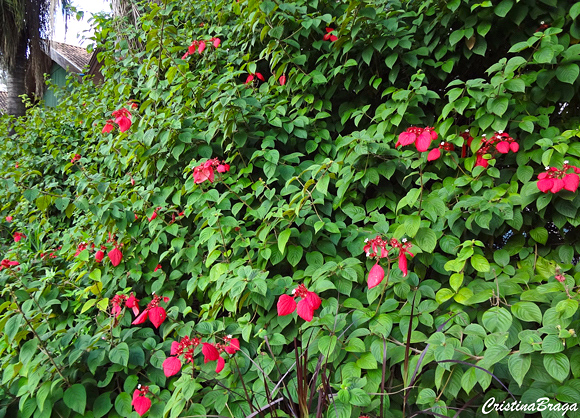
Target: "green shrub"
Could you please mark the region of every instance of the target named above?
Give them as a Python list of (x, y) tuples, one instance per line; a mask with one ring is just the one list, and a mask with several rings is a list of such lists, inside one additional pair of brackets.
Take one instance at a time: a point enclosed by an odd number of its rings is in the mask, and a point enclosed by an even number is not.
[(150, 416), (387, 417), (478, 415), (484, 402), (514, 399), (528, 405), (543, 397), (560, 406), (580, 400), (578, 329), (580, 200), (575, 168), (580, 166), (579, 94), (580, 4), (559, 0), (342, 2), (205, 1), (190, 4), (171, 1), (141, 5), (137, 27), (100, 16), (95, 37), (106, 81), (101, 86), (70, 80), (57, 108), (34, 107), (21, 120), (2, 119), (3, 132), (16, 131), (0, 142), (0, 252), (2, 260), (0, 313), (1, 415), (25, 417), (138, 416), (133, 405)]

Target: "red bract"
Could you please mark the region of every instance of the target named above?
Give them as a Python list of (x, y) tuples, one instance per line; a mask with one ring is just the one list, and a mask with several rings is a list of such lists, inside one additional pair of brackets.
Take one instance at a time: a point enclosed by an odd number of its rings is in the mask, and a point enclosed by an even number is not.
[(113, 126), (114, 121), (112, 119), (108, 119), (110, 120), (107, 120), (105, 125), (102, 130), (102, 133), (110, 133), (114, 128), (114, 124)]
[(224, 162), (220, 162), (217, 158), (213, 158), (198, 166), (193, 169), (194, 184), (200, 184), (208, 180), (213, 183), (215, 176), (214, 170), (216, 170), (220, 173), (224, 173), (230, 170), (230, 166)]
[(468, 147), (470, 147), (473, 140), (473, 137), (470, 135), (469, 130), (465, 130), (467, 131), (461, 133), (460, 136), (464, 139), (464, 143), (462, 147), (462, 153), (461, 157), (464, 158), (466, 157)]
[(122, 260), (122, 252), (119, 250), (120, 249), (116, 247), (107, 253), (108, 256), (111, 261), (111, 264), (115, 267), (119, 265)]
[(160, 269), (162, 269), (162, 265), (160, 264), (159, 264), (155, 267), (154, 272), (155, 272)]
[(557, 274), (556, 276), (555, 274), (555, 279), (562, 283), (565, 282), (565, 276), (561, 274)]
[[(562, 171), (554, 167), (546, 167), (546, 171), (538, 175), (538, 179), (537, 186), (539, 190), (545, 193), (549, 192), (556, 193), (563, 189), (573, 192), (576, 192), (580, 183), (580, 168), (568, 164), (568, 161), (564, 161)], [(566, 173), (570, 170), (574, 171), (571, 173)]]
[(332, 42), (336, 41), (339, 38), (333, 34), (331, 33), (335, 30), (332, 28), (328, 28), (327, 26), (326, 31), (327, 33), (323, 36), (323, 40), (329, 40)]
[(238, 339), (236, 338), (232, 338), (232, 335), (227, 335), (229, 336), (224, 337), (224, 342), (229, 345), (225, 346), (224, 345), (224, 350), (229, 354), (234, 354), (238, 351), (240, 350), (240, 344)]
[(379, 284), (381, 283), (384, 278), (385, 274), (384, 270), (377, 262), (371, 269), (369, 272), (367, 283), (368, 283), (368, 288), (370, 289), (375, 287)]
[(163, 362), (162, 366), (164, 371), (165, 376), (168, 377), (172, 376), (176, 374), (180, 371), (182, 365), (180, 360), (176, 357), (169, 357)]
[(117, 317), (121, 314), (122, 310), (122, 303), (127, 299), (127, 295), (120, 295), (118, 294), (113, 297), (111, 301), (112, 308), (112, 312), (115, 317)]
[(210, 361), (214, 361), (219, 359), (217, 358), (220, 358), (218, 350), (216, 348), (213, 344), (207, 343), (203, 343), (202, 349), (202, 353), (204, 356), (204, 363), (208, 363)]
[(488, 167), (489, 164), (488, 160), (483, 157), (486, 154), (492, 154), (492, 158), (494, 158), (493, 154), (498, 153), (505, 154), (511, 151), (516, 153), (519, 149), (519, 144), (508, 134), (502, 131), (498, 131), (488, 140), (483, 133), (480, 147), (476, 153), (476, 161), (475, 166)]
[(87, 244), (83, 242), (79, 244), (76, 251), (74, 255), (76, 258), (83, 250), (87, 249)]
[(120, 132), (124, 132), (130, 129), (131, 125), (131, 113), (126, 108), (122, 108), (115, 111), (111, 114), (116, 118), (114, 121), (119, 127)]
[(429, 153), (427, 157), (427, 161), (433, 161), (441, 157), (441, 150), (449, 151), (453, 151), (454, 149), (454, 145), (450, 143), (446, 142), (441, 142), (438, 147), (439, 148), (432, 149)]
[(249, 74), (245, 82), (245, 84), (248, 84), (254, 81), (256, 78), (262, 81), (265, 81), (265, 79), (263, 75), (261, 73), (257, 72), (254, 74)]
[(438, 138), (438, 134), (434, 131), (432, 127), (421, 128), (417, 127), (409, 127), (406, 131), (401, 133), (396, 144), (396, 147), (409, 145), (414, 143), (416, 147), (419, 152), (423, 152), (427, 151), (430, 145), (432, 140), (436, 140)]
[(14, 242), (19, 242), (21, 239), (26, 238), (26, 235), (23, 234), (19, 232), (15, 232), (13, 236)]
[(101, 249), (95, 253), (95, 261), (99, 263), (104, 259), (105, 254), (103, 250)]
[(149, 391), (149, 387), (147, 386), (142, 387), (140, 384), (133, 394), (132, 405), (137, 413), (141, 416), (145, 414), (149, 410), (151, 406), (151, 401), (146, 395)]
[[(278, 316), (284, 316), (293, 313), (296, 309), (298, 315), (303, 319), (308, 322), (312, 321), (314, 311), (319, 308), (321, 304), (321, 300), (317, 294), (307, 290), (303, 284), (300, 284), (297, 288), (292, 291), (292, 296), (286, 295), (281, 295), (277, 304)], [(301, 300), (296, 305), (295, 298), (300, 296)]]
[(7, 222), (12, 222), (13, 218), (12, 216), (8, 216), (5, 218)]
[(75, 154), (71, 160), (71, 164), (73, 164), (77, 161), (80, 160), (81, 156), (80, 154)]
[(285, 76), (284, 74), (279, 77), (279, 82), (281, 86), (284, 86), (286, 83), (287, 79), (286, 74)]
[(409, 249), (412, 245), (408, 243), (406, 239), (402, 239), (402, 244), (399, 248), (399, 268), (402, 272), (404, 277), (406, 276), (408, 272), (407, 267), (407, 263), (406, 254), (409, 254), (413, 258), (413, 254), (409, 251)]
[(221, 42), (221, 39), (219, 38), (212, 37), (210, 40), (215, 48), (218, 48)]
[(11, 261), (7, 259), (3, 259), (0, 263), (0, 271), (5, 268), (9, 268), (13, 266), (17, 266), (20, 264), (16, 261)]
[(155, 295), (154, 296), (153, 300), (148, 304), (146, 308), (132, 323), (132, 325), (136, 325), (144, 323), (147, 318), (149, 318), (153, 325), (157, 328), (163, 323), (166, 318), (166, 312), (164, 308), (158, 306), (158, 305), (162, 299), (166, 304), (169, 300), (169, 298)]
[(131, 293), (129, 297), (126, 301), (125, 304), (126, 307), (132, 309), (133, 312), (136, 317), (138, 315), (140, 310), (139, 309), (138, 304), (139, 300)]

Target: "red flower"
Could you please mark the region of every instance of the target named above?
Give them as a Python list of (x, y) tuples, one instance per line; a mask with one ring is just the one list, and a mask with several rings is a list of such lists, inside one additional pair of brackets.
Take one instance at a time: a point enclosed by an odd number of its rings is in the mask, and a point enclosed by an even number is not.
[(438, 134), (434, 131), (432, 127), (421, 128), (417, 127), (409, 127), (406, 131), (401, 133), (396, 144), (396, 147), (409, 145), (415, 143), (416, 148), (419, 152), (423, 152), (427, 151), (430, 145), (432, 140), (436, 140), (438, 138)]
[(112, 309), (112, 313), (113, 313), (115, 317), (117, 317), (121, 314), (122, 310), (122, 306), (121, 308), (122, 303), (126, 300), (127, 296), (122, 294), (120, 295), (118, 294), (113, 297), (111, 301)]
[(217, 167), (218, 174), (219, 173), (224, 173), (229, 171), (230, 169), (230, 165), (228, 164), (219, 164)]
[(87, 244), (83, 242), (79, 244), (76, 251), (74, 255), (76, 258), (83, 250), (87, 249)]
[(488, 167), (489, 163), (488, 160), (483, 157), (486, 154), (490, 154), (495, 152), (503, 154), (509, 153), (509, 151), (516, 152), (519, 150), (519, 145), (509, 134), (499, 131), (494, 134), (490, 139), (487, 139), (485, 134), (483, 133), (480, 147), (476, 153), (476, 161), (475, 166)]
[(71, 164), (73, 164), (77, 161), (80, 160), (81, 156), (80, 154), (75, 154), (71, 160)]
[(131, 125), (131, 113), (126, 108), (122, 108), (115, 111), (111, 114), (116, 118), (114, 121), (119, 127), (120, 132), (124, 132), (130, 129)]
[[(568, 161), (564, 161), (563, 169), (559, 170), (554, 167), (546, 167), (546, 171), (538, 175), (538, 179), (537, 186), (539, 190), (545, 193), (549, 192), (556, 193), (563, 189), (573, 192), (577, 191), (580, 183), (580, 176), (579, 178), (580, 169), (577, 167), (569, 165)], [(573, 169), (574, 173), (568, 173), (566, 172)]]
[(254, 75), (250, 74), (249, 76), (248, 74), (247, 80), (246, 78), (245, 84), (247, 84), (251, 83), (254, 79)]
[(149, 387), (145, 386), (143, 387), (139, 384), (135, 390), (133, 394), (132, 405), (137, 413), (141, 416), (145, 414), (149, 410), (151, 406), (151, 401), (146, 395), (149, 391)]
[(202, 349), (202, 353), (204, 356), (204, 363), (208, 363), (210, 361), (214, 361), (219, 359), (217, 358), (220, 358), (218, 350), (216, 348), (213, 344), (207, 343), (203, 343)]
[(261, 73), (257, 72), (256, 71), (255, 75), (259, 80), (264, 81), (265, 81), (265, 79), (263, 75)]
[(0, 270), (2, 270), (4, 268), (9, 268), (13, 266), (17, 266), (20, 264), (16, 261), (11, 261), (7, 259), (3, 259), (0, 263)]
[(557, 274), (556, 276), (555, 274), (555, 279), (562, 283), (565, 282), (565, 276), (561, 274)]
[(136, 317), (138, 315), (140, 310), (139, 309), (138, 304), (139, 300), (131, 293), (129, 297), (126, 301), (125, 304), (126, 307), (132, 309), (133, 312)]
[(264, 82), (265, 80), (264, 76), (261, 73), (257, 72), (254, 74), (249, 74), (245, 82), (245, 84), (248, 84), (254, 81), (255, 79), (256, 78)]
[(232, 338), (232, 335), (229, 335), (224, 338), (225, 343), (229, 344), (223, 348), (229, 354), (234, 354), (238, 351), (240, 350), (240, 344), (238, 339), (236, 338)]
[(103, 250), (101, 249), (95, 253), (95, 258), (96, 262), (101, 263), (104, 258), (105, 254)]
[(402, 243), (403, 243), (399, 248), (400, 252), (399, 253), (399, 263), (398, 261), (399, 268), (402, 272), (404, 277), (406, 276), (408, 272), (407, 267), (407, 263), (406, 254), (409, 254), (413, 258), (413, 254), (407, 250), (413, 245), (409, 244), (406, 239), (402, 239)]
[(162, 265), (160, 264), (159, 264), (155, 267), (154, 272), (155, 272), (160, 269), (162, 269)]
[(284, 74), (279, 77), (279, 82), (281, 86), (284, 86), (286, 83), (287, 79), (285, 74)]
[(200, 184), (208, 180), (213, 183), (215, 176), (214, 170), (216, 170), (220, 173), (224, 173), (230, 170), (230, 165), (223, 162), (220, 163), (217, 158), (213, 158), (198, 166), (193, 169), (194, 184)]
[[(312, 321), (314, 311), (319, 308), (321, 304), (321, 300), (317, 294), (307, 290), (303, 284), (300, 284), (297, 288), (292, 291), (292, 296), (286, 295), (281, 295), (277, 304), (278, 316), (284, 316), (293, 313), (296, 309), (298, 315), (303, 319), (308, 322)], [(297, 304), (294, 299), (299, 296), (302, 299)]]
[(122, 260), (122, 253), (117, 246), (114, 248), (108, 252), (108, 256), (111, 261), (111, 264), (115, 267), (119, 265)]
[(327, 26), (326, 31), (327, 33), (323, 36), (323, 40), (329, 40), (332, 42), (336, 41), (339, 38), (333, 34), (331, 33), (335, 30), (332, 28), (328, 28)]
[(163, 323), (166, 318), (166, 312), (164, 308), (158, 306), (158, 305), (162, 299), (166, 304), (170, 299), (167, 297), (162, 297), (155, 295), (154, 296), (153, 300), (148, 304), (146, 308), (132, 323), (132, 325), (143, 324), (148, 317), (153, 325), (157, 328)]
[(114, 121), (112, 119), (108, 119), (110, 120), (107, 120), (105, 125), (102, 130), (102, 133), (110, 133), (114, 128), (114, 124), (113, 126)]
[(13, 236), (14, 242), (19, 242), (21, 239), (26, 238), (26, 235), (23, 234), (19, 232), (15, 232)]
[(176, 374), (180, 371), (182, 365), (180, 360), (176, 357), (169, 357), (163, 362), (162, 366), (164, 371), (165, 376), (168, 377), (172, 376)]
[(12, 222), (13, 218), (12, 216), (8, 216), (5, 218), (7, 222)]
[(151, 217), (148, 218), (149, 222), (153, 221), (155, 218), (156, 220), (156, 218), (158, 214), (157, 215), (157, 210), (154, 210), (153, 215), (152, 213)]

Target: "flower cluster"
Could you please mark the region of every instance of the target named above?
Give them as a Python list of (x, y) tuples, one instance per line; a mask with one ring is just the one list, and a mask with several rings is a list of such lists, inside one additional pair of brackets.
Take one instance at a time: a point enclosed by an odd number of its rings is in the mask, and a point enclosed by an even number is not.
[(13, 236), (14, 242), (18, 242), (22, 239), (25, 239), (26, 237), (26, 235), (22, 233), (18, 232), (15, 232)]
[(139, 300), (131, 293), (129, 297), (122, 294), (118, 294), (113, 297), (111, 301), (112, 308), (112, 312), (117, 318), (121, 314), (123, 302), (127, 308), (131, 308), (136, 317), (139, 313), (139, 309), (138, 304)]
[[(201, 40), (202, 41), (194, 40), (190, 46), (189, 45), (188, 50), (182, 57), (182, 59), (186, 59), (188, 56), (192, 55), (196, 52), (201, 55), (205, 49), (207, 45), (205, 41)], [(219, 38), (212, 37), (209, 42), (216, 48), (218, 48), (222, 40)]]
[(323, 36), (323, 40), (327, 41), (328, 40), (332, 42), (334, 42), (338, 40), (338, 37), (335, 35), (331, 33), (335, 31), (333, 30), (335, 29), (327, 27), (326, 30), (327, 33)]
[[(370, 270), (368, 278), (368, 287), (369, 289), (374, 287), (381, 283), (384, 278), (385, 273), (383, 268), (379, 264), (379, 260), (382, 258), (388, 257), (391, 251), (398, 252), (398, 266), (405, 277), (408, 273), (406, 253), (412, 257), (414, 256), (409, 250), (413, 245), (403, 238), (400, 243), (395, 237), (388, 241), (383, 239), (378, 234), (377, 237), (371, 240), (367, 239), (365, 241), (364, 251), (368, 257), (376, 259), (376, 263)], [(390, 249), (386, 249), (389, 245)]]
[(209, 180), (211, 184), (214, 180), (214, 169), (219, 173), (224, 173), (230, 171), (230, 165), (224, 162), (220, 162), (217, 158), (213, 158), (200, 165), (195, 167), (193, 171), (194, 183), (199, 185), (207, 180)]
[(435, 148), (430, 151), (427, 157), (427, 161), (433, 161), (438, 159), (441, 155), (441, 150), (445, 150), (445, 151), (449, 152), (454, 150), (454, 145), (450, 143), (446, 142), (441, 142), (438, 148)]
[(419, 128), (421, 127), (409, 127), (406, 131), (402, 132), (399, 136), (395, 147), (409, 145), (414, 143), (416, 147), (419, 152), (424, 152), (428, 150), (430, 146), (432, 140), (436, 140), (438, 138), (438, 134), (435, 132), (433, 127)]
[[(131, 118), (132, 116), (128, 109), (124, 108), (120, 109), (115, 111), (111, 114), (116, 118), (114, 120), (110, 119), (106, 121), (106, 123), (102, 130), (102, 133), (110, 133), (114, 128), (116, 123), (119, 127), (120, 132), (124, 132), (130, 129), (132, 123)], [(132, 103), (131, 106), (133, 108), (137, 106), (136, 103)]]
[(141, 416), (145, 414), (149, 410), (151, 406), (151, 400), (146, 396), (149, 392), (149, 386), (142, 386), (139, 384), (137, 388), (134, 392), (132, 401), (131, 405), (134, 407), (136, 412)]
[[(580, 181), (580, 168), (569, 165), (568, 161), (564, 161), (563, 168), (560, 170), (554, 167), (546, 167), (546, 171), (539, 174), (538, 179), (537, 186), (539, 190), (545, 193), (549, 192), (556, 193), (563, 189), (574, 192), (578, 189)], [(574, 171), (572, 173), (568, 173), (569, 169)]]
[(462, 153), (461, 157), (464, 158), (467, 156), (467, 151), (471, 144), (474, 138), (470, 135), (469, 130), (466, 130), (459, 135), (460, 136), (464, 139), (464, 143), (462, 147)]
[[(298, 315), (303, 319), (308, 322), (312, 321), (314, 311), (320, 307), (321, 303), (320, 297), (314, 292), (308, 291), (304, 285), (300, 284), (297, 288), (292, 291), (292, 296), (285, 294), (281, 295), (277, 303), (278, 316), (284, 316), (293, 313), (296, 309)], [(294, 299), (299, 296), (302, 299), (297, 303)]]
[(132, 323), (132, 325), (143, 324), (148, 317), (152, 324), (157, 328), (163, 323), (167, 315), (165, 309), (162, 307), (158, 306), (162, 299), (166, 304), (170, 299), (167, 297), (161, 297), (157, 295), (154, 295), (153, 300), (149, 303), (145, 309)]
[(163, 364), (164, 374), (168, 377), (175, 375), (181, 370), (182, 363), (178, 356), (183, 356), (184, 361), (194, 363), (195, 348), (201, 344), (202, 346), (202, 353), (204, 357), (204, 363), (217, 360), (216, 373), (220, 373), (223, 369), (225, 365), (225, 360), (220, 354), (224, 352), (231, 355), (235, 354), (240, 348), (240, 344), (238, 339), (229, 335), (224, 338), (224, 343), (203, 343), (200, 338), (194, 337), (195, 338), (184, 337), (179, 342), (174, 341), (171, 346), (171, 356), (166, 359)]
[(249, 74), (246, 79), (245, 84), (247, 84), (251, 83), (257, 79), (263, 82), (265, 81), (265, 79), (263, 75), (259, 72), (254, 73), (256, 74)]
[[(114, 246), (107, 254), (111, 262), (114, 267), (118, 266), (122, 262), (123, 254), (119, 248), (124, 244), (118, 244), (114, 238), (112, 238), (110, 233), (107, 242), (112, 242)], [(77, 247), (76, 251), (74, 255), (75, 257), (79, 256), (82, 251), (86, 249), (94, 250), (95, 244), (91, 244), (90, 249), (86, 242), (81, 242)], [(101, 263), (106, 255), (104, 251), (108, 248), (106, 246), (102, 245), (99, 250), (95, 254), (95, 262)]]
[(510, 152), (518, 152), (519, 148), (519, 144), (508, 134), (502, 131), (498, 131), (489, 139), (487, 139), (485, 134), (482, 135), (481, 144), (476, 153), (476, 161), (475, 166), (481, 166), (485, 168), (489, 165), (488, 159), (483, 158), (485, 154), (497, 153), (506, 154)]
[(14, 266), (18, 266), (19, 264), (19, 262), (15, 261), (11, 261), (7, 259), (3, 259), (0, 263), (0, 271), (5, 268), (9, 268)]

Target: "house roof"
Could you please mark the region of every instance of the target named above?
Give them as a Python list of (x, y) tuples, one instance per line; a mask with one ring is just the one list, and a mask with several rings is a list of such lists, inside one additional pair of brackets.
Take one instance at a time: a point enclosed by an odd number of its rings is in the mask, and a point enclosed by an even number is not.
[(82, 73), (85, 66), (89, 65), (91, 54), (88, 53), (85, 48), (75, 46), (58, 42), (51, 41), (50, 53), (49, 54), (51, 59), (63, 68), (73, 72)]
[(6, 91), (0, 91), (0, 114), (5, 113), (6, 113), (8, 102), (7, 104), (8, 95)]

